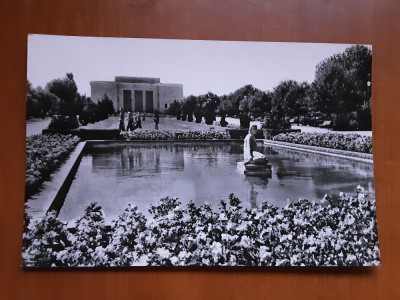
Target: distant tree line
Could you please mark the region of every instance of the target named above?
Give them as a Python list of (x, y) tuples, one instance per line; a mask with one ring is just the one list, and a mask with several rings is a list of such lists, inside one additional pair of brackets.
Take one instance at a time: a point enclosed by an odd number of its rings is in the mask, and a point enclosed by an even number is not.
[(219, 96), (210, 92), (204, 95), (197, 96), (191, 95), (183, 99), (174, 101), (166, 112), (175, 116), (179, 119), (190, 122), (194, 120), (199, 123), (204, 116), (206, 124), (212, 124), (217, 115), (221, 116), (221, 125), (225, 124), (225, 116), (236, 117), (246, 120), (246, 118), (263, 120), (265, 127), (282, 129), (290, 128), (290, 123), (318, 126), (324, 121), (331, 121), (331, 125), (336, 129), (343, 130), (371, 130), (371, 83), (372, 53), (370, 49), (364, 46), (356, 45), (348, 48), (342, 53), (334, 55), (322, 61), (316, 67), (315, 78), (312, 83), (289, 80), (282, 81), (271, 91), (262, 91), (250, 85), (246, 85), (227, 95)]
[(75, 80), (72, 73), (67, 73), (64, 78), (55, 79), (47, 83), (45, 88), (39, 87), (33, 88), (31, 83), (27, 81), (27, 95), (26, 118), (36, 118), (56, 115), (73, 116), (79, 115), (92, 121), (97, 121), (107, 118), (110, 114), (114, 113), (113, 101), (105, 94), (103, 98), (96, 103), (93, 102), (89, 96), (79, 94)]

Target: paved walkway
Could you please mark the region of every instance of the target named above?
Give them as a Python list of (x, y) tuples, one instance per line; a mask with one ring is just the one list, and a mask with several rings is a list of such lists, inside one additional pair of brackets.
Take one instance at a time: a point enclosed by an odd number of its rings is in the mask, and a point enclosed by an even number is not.
[[(223, 127), (215, 125), (200, 124), (193, 122), (182, 121), (178, 120), (174, 117), (160, 117), (159, 130), (179, 130), (183, 131), (188, 130), (204, 131), (208, 131), (212, 128), (216, 131), (225, 131), (227, 127)], [(93, 124), (89, 124), (86, 126), (82, 126), (79, 128), (86, 129), (119, 129), (119, 118), (116, 116), (112, 116), (107, 119)], [(153, 117), (147, 117), (142, 123), (142, 129), (137, 129), (134, 131), (147, 130), (154, 130), (154, 126)], [(125, 126), (127, 126), (127, 117), (125, 120)]]
[[(180, 121), (173, 117), (160, 117), (159, 130), (189, 130), (208, 131), (212, 126), (215, 131), (224, 131), (228, 128), (215, 125), (198, 124), (194, 122)], [(37, 118), (28, 120), (27, 119), (26, 134), (28, 136), (41, 133), (43, 129), (47, 128), (50, 123), (51, 118), (42, 119)], [(292, 129), (301, 129), (302, 132), (313, 132), (318, 133), (335, 132), (343, 134), (349, 134), (354, 133), (366, 136), (372, 136), (372, 131), (336, 131), (325, 128), (306, 126), (302, 126), (292, 125)], [(83, 129), (118, 129), (119, 125), (118, 116), (112, 116), (105, 120), (97, 122), (93, 124), (89, 124), (86, 126), (79, 126)], [(142, 129), (136, 129), (139, 130), (153, 130), (154, 126), (153, 117), (149, 117), (144, 121), (142, 121)], [(227, 123), (239, 128), (240, 123), (239, 119), (228, 117), (226, 119)], [(256, 125), (261, 129), (261, 122), (257, 121), (252, 121), (249, 125)], [(220, 122), (220, 117), (216, 117), (216, 122)], [(125, 122), (125, 127), (127, 124), (127, 119)]]
[(41, 134), (43, 129), (46, 129), (50, 123), (51, 119), (51, 118), (42, 119), (40, 118), (33, 118), (26, 121), (26, 136), (29, 136), (37, 134)]

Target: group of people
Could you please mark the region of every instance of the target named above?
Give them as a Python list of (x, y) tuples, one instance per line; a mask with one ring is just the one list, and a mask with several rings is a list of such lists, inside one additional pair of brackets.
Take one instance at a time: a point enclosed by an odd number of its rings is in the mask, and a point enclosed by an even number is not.
[[(133, 112), (129, 111), (127, 113), (128, 120), (126, 128), (125, 125), (125, 113), (123, 108), (120, 109), (119, 118), (119, 129), (121, 132), (124, 131), (129, 131), (127, 130), (133, 131), (138, 128), (142, 128), (142, 121), (145, 121), (146, 116), (145, 115), (141, 116), (140, 112), (139, 112), (135, 114)], [(159, 120), (159, 113), (156, 109), (154, 112), (154, 116), (155, 130), (158, 130)]]
[(126, 128), (125, 125), (125, 113), (123, 109), (123, 108), (120, 109), (119, 118), (119, 130), (122, 131), (129, 131), (127, 130), (133, 131), (138, 128), (142, 128), (142, 126), (141, 122), (145, 120), (145, 116), (143, 114), (143, 119), (140, 113), (140, 112), (134, 115), (132, 112), (128, 111), (127, 115), (128, 119), (128, 122)]

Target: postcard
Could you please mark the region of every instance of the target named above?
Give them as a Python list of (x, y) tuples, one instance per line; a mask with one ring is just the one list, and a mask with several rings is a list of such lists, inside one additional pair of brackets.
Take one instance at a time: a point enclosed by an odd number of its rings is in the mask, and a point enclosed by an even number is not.
[(26, 180), (22, 264), (27, 267), (237, 266), (378, 266), (380, 262), (375, 200), (372, 137), (371, 99), (372, 79), (372, 49), (371, 45), (121, 38), (65, 36), (32, 34), (28, 36), (26, 119)]

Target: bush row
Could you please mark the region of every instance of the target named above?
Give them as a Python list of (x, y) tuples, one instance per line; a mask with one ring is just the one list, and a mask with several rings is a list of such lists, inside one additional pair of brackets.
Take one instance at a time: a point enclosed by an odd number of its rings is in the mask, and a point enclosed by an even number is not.
[(28, 198), (38, 190), (44, 180), (46, 180), (53, 171), (61, 165), (63, 161), (67, 158), (69, 154), (76, 146), (79, 141), (78, 137), (70, 135), (54, 134), (42, 135), (40, 134), (27, 137), (26, 140), (26, 190), (25, 197)]
[(226, 140), (231, 138), (229, 134), (224, 132), (214, 131), (174, 131), (166, 130), (162, 131), (150, 130), (141, 131), (127, 132), (122, 133), (123, 137), (129, 140)]
[(167, 197), (150, 206), (148, 219), (131, 204), (110, 226), (105, 224), (102, 208), (96, 202), (87, 206), (83, 217), (77, 220), (71, 229), (57, 219), (55, 213), (51, 213), (41, 220), (35, 222), (26, 217), (23, 239), (23, 258), (25, 266), (114, 266), (159, 265), (280, 266), (363, 266), (379, 265), (380, 259), (377, 235), (375, 203), (367, 198), (362, 189), (358, 187), (356, 196), (341, 195), (340, 200), (334, 202), (328, 195), (324, 199), (328, 204), (316, 204), (303, 199), (281, 208), (265, 203), (258, 209), (246, 209), (241, 206), (240, 200), (231, 194), (228, 202), (221, 200), (219, 210), (214, 209), (208, 204), (197, 206), (191, 201), (184, 208), (177, 198)]
[(364, 136), (357, 134), (350, 134), (328, 133), (283, 133), (275, 136), (272, 140), (278, 141), (301, 144), (320, 147), (330, 148), (342, 150), (352, 151), (366, 153), (372, 153), (372, 137)]

